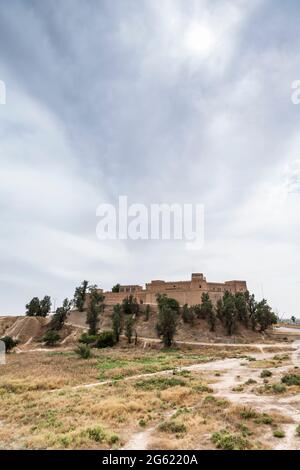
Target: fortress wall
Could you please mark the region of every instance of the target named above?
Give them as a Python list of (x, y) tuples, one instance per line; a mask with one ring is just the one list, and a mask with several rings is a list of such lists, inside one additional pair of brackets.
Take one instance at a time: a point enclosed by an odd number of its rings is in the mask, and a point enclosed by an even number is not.
[(144, 291), (139, 291), (135, 292), (119, 292), (115, 293), (109, 292), (104, 292), (104, 294), (105, 298), (104, 303), (108, 305), (114, 305), (119, 303), (121, 304), (124, 299), (130, 295), (134, 295), (132, 296), (137, 299), (138, 303), (144, 303), (146, 299), (146, 292)]
[(203, 292), (208, 293), (214, 304), (221, 298), (226, 290), (232, 293), (241, 292), (245, 292), (247, 289), (246, 281), (233, 280), (224, 282), (226, 283), (207, 282), (202, 273), (193, 273), (190, 281), (182, 281), (166, 282), (162, 280), (154, 280), (147, 284), (145, 289), (137, 285), (120, 286), (122, 291), (116, 293), (112, 292), (102, 292), (105, 296), (104, 304), (109, 305), (114, 305), (123, 301), (128, 295), (133, 295), (139, 303), (156, 305), (156, 296), (159, 292), (177, 300), (181, 306), (185, 304), (192, 305), (200, 304)]

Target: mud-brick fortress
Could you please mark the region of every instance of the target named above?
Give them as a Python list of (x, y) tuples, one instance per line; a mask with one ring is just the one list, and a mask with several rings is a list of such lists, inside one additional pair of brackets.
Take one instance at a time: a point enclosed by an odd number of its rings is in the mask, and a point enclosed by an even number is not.
[(123, 299), (131, 295), (135, 297), (139, 303), (156, 305), (156, 294), (164, 294), (177, 300), (181, 306), (185, 304), (192, 305), (201, 304), (202, 293), (208, 293), (212, 301), (215, 303), (222, 297), (226, 290), (232, 293), (243, 292), (247, 291), (247, 286), (246, 281), (233, 280), (222, 283), (208, 282), (202, 273), (192, 273), (190, 281), (180, 281), (168, 282), (161, 280), (153, 280), (144, 287), (137, 285), (121, 285), (118, 292), (102, 292), (105, 296), (105, 304), (110, 305), (114, 305), (118, 303), (122, 303)]

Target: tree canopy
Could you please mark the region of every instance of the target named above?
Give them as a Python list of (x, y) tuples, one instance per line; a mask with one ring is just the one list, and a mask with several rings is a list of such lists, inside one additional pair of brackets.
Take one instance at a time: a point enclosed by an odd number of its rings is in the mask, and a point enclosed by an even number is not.
[(26, 303), (26, 316), (34, 316), (45, 317), (50, 313), (51, 307), (51, 300), (50, 296), (46, 295), (41, 301), (38, 297), (34, 297), (27, 305)]

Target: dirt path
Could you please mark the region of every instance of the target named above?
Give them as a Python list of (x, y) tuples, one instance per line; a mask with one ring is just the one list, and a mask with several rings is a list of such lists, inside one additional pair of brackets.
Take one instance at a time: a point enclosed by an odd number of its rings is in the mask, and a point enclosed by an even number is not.
[[(291, 419), (291, 423), (284, 424), (282, 427), (285, 432), (285, 437), (281, 439), (274, 438), (271, 431), (268, 440), (275, 450), (296, 450), (300, 449), (300, 438), (296, 436), (295, 429), (296, 425), (300, 422), (300, 395), (285, 397), (255, 395), (249, 392), (245, 393), (235, 392), (231, 390), (238, 385), (242, 384), (250, 378), (259, 381), (260, 377), (261, 369), (244, 367), (242, 358), (230, 358), (206, 363), (197, 364), (183, 367), (179, 370), (202, 371), (208, 370), (215, 379), (215, 372), (218, 371), (222, 373), (217, 382), (211, 385), (215, 393), (215, 395), (229, 400), (232, 403), (251, 407), (257, 411), (266, 413), (277, 412)], [(147, 450), (150, 444), (151, 438), (157, 427), (158, 426), (154, 426), (145, 430), (135, 433), (124, 447), (127, 450)], [(297, 349), (292, 353), (291, 360), (293, 365), (298, 367), (300, 364), (300, 341), (297, 341), (292, 344)], [(275, 353), (259, 353), (250, 355), (259, 360), (272, 358)], [(290, 364), (276, 368), (276, 374), (281, 374), (290, 369)], [(164, 371), (159, 374), (169, 373), (172, 371)], [(132, 380), (137, 377), (131, 377)]]
[[(250, 369), (241, 365), (241, 360), (237, 359), (226, 359), (218, 363), (213, 363), (213, 368), (223, 372), (218, 382), (212, 385), (216, 395), (226, 399), (233, 403), (254, 408), (256, 411), (268, 413), (275, 411), (291, 419), (291, 423), (284, 424), (282, 427), (285, 432), (285, 437), (281, 439), (277, 439), (270, 435), (270, 441), (276, 450), (296, 450), (300, 449), (300, 440), (295, 431), (296, 426), (300, 421), (300, 395), (295, 395), (286, 397), (254, 395), (253, 393), (245, 392), (247, 393), (234, 392), (232, 389), (238, 385), (242, 384), (250, 378), (259, 381), (261, 369)], [(300, 355), (300, 341), (295, 341), (293, 345), (296, 349), (291, 356), (292, 365), (300, 367), (299, 353)], [(274, 374), (280, 375), (290, 369), (291, 365), (286, 365), (275, 369)], [(268, 359), (271, 354), (261, 354), (259, 355), (252, 355), (259, 359)], [(194, 366), (192, 370), (204, 370), (209, 364)]]
[[(219, 371), (221, 373), (216, 382), (211, 385), (216, 395), (228, 399), (231, 403), (253, 407), (256, 411), (268, 413), (275, 411), (290, 418), (293, 422), (282, 425), (285, 432), (285, 437), (281, 439), (274, 438), (270, 429), (270, 436), (268, 436), (268, 442), (276, 449), (300, 449), (300, 438), (296, 436), (295, 431), (296, 426), (300, 421), (300, 395), (289, 396), (287, 397), (255, 395), (249, 391), (243, 392), (233, 392), (233, 388), (244, 383), (250, 378), (261, 381), (260, 377), (261, 369), (250, 368), (242, 364), (246, 362), (241, 358), (229, 358), (191, 365), (180, 368), (180, 370), (188, 370), (196, 372), (207, 371), (208, 375), (212, 377), (216, 380), (215, 372)], [(150, 428), (134, 433), (125, 446), (125, 450), (147, 449), (157, 426), (152, 426)], [(270, 353), (263, 351), (273, 344), (241, 344), (185, 343), (217, 347), (245, 347), (250, 346), (256, 348), (258, 352), (250, 354), (257, 359), (267, 359), (274, 356), (274, 352)], [(142, 374), (126, 377), (121, 380), (128, 381), (160, 375), (172, 375), (174, 368), (166, 370), (152, 373)], [(296, 340), (291, 345), (294, 349), (291, 354), (291, 361), (294, 366), (300, 367), (300, 340)], [(66, 388), (70, 389), (90, 388), (110, 384), (114, 380), (108, 380), (101, 382), (83, 384)], [(290, 364), (276, 368), (273, 372), (274, 376), (278, 374), (282, 374), (286, 371), (291, 368)], [(51, 393), (66, 390), (65, 386), (64, 388), (60, 389), (51, 390)], [(286, 349), (287, 345), (277, 345), (279, 351), (282, 347)], [(30, 351), (47, 351), (47, 349), (35, 349)], [(145, 341), (153, 341), (150, 339), (145, 337)]]
[[(174, 342), (179, 346), (209, 346), (218, 348), (219, 347), (237, 348), (241, 347), (250, 348), (256, 348), (262, 352), (264, 351), (264, 348), (272, 347), (274, 346), (279, 349), (284, 349), (288, 348), (291, 344), (274, 342), (266, 343), (217, 343), (207, 342), (185, 341), (179, 341)], [(148, 343), (161, 343), (161, 339), (153, 338), (139, 337), (140, 341), (144, 342), (144, 347), (146, 347)]]
[(147, 430), (135, 433), (125, 446), (121, 449), (124, 450), (147, 450), (148, 448), (149, 443), (151, 439), (152, 435), (156, 428), (156, 426), (151, 427), (147, 429)]

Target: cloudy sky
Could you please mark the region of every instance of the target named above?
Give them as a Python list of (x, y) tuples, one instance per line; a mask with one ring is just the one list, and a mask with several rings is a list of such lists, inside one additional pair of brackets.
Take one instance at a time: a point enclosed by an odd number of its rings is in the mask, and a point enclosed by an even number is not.
[[(263, 296), (282, 314), (300, 316), (298, 296), (300, 277), (299, 229), (300, 175), (300, 107), (291, 102), (291, 83), (300, 78), (300, 58), (299, 1), (269, 0), (64, 0), (59, 2), (34, 0), (0, 0), (0, 78), (6, 85), (6, 105), (0, 105), (0, 314), (23, 314), (25, 303), (33, 296), (51, 295), (57, 306), (84, 278), (108, 290), (115, 283), (143, 283), (153, 279), (189, 279), (191, 272), (204, 272), (208, 280), (246, 279), (249, 287), (259, 298)], [(96, 208), (101, 202), (116, 202), (119, 195), (127, 195), (130, 203), (201, 203), (205, 205), (205, 244), (201, 251), (187, 251), (182, 241), (99, 241), (96, 236)]]

